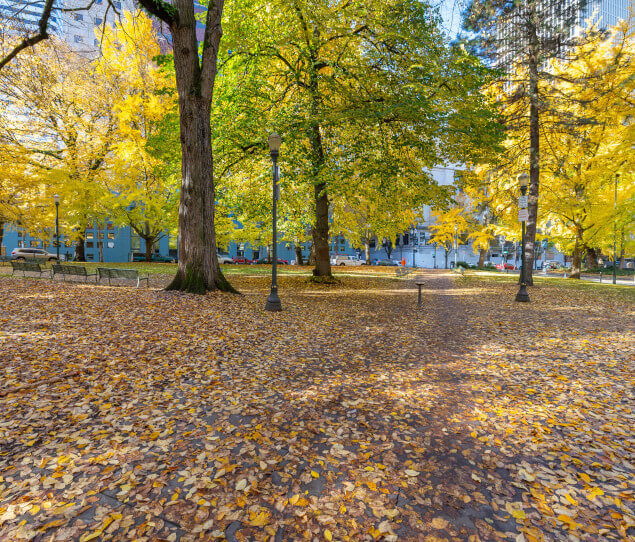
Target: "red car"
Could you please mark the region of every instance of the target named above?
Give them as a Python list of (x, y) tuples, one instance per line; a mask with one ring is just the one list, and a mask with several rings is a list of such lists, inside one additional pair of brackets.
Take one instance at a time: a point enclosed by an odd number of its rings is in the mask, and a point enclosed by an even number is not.
[(255, 263), (251, 260), (247, 258), (240, 256), (236, 256), (238, 257), (233, 257), (233, 260), (235, 264), (251, 264)]
[(505, 262), (504, 264), (502, 263), (496, 264), (495, 267), (496, 269), (503, 270), (514, 270), (516, 269), (515, 265)]

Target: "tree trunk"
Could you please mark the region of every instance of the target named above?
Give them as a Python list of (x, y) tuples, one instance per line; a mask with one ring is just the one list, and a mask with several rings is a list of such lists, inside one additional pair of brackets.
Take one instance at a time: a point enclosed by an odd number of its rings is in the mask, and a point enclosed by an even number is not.
[(581, 270), (581, 266), (583, 251), (578, 239), (576, 239), (576, 244), (574, 248), (572, 260), (572, 264), (571, 271), (568, 278), (575, 279), (580, 279)]
[(444, 248), (444, 252), (445, 252), (444, 256), (445, 260), (444, 265), (444, 269), (447, 269), (448, 261), (449, 250), (446, 248)]
[(75, 248), (74, 261), (81, 262), (86, 262), (85, 253), (85, 236), (86, 235), (82, 234), (76, 243)]
[(1, 252), (1, 247), (2, 249), (3, 243), (2, 245), (4, 234), (4, 221), (1, 221), (0, 219), (0, 255), (4, 255)]
[(485, 263), (485, 260), (487, 251), (484, 249), (480, 249), (479, 254), (478, 267), (484, 267)]
[[(620, 258), (619, 269), (622, 270), (624, 269), (625, 247), (625, 228), (622, 228), (621, 232), (620, 243)], [(1, 238), (0, 236), (0, 240), (1, 242)]]
[(370, 248), (370, 240), (368, 239), (364, 239), (365, 259), (366, 266), (367, 265), (371, 265)]
[(598, 258), (597, 249), (590, 247), (586, 247), (586, 265), (587, 269), (594, 269), (598, 268)]
[(199, 50), (196, 34), (196, 22), (192, 3), (181, 0), (174, 3), (178, 10), (178, 16), (169, 24), (173, 40), (174, 62), (179, 100), (180, 124), (180, 136), (182, 152), (182, 175), (179, 212), (179, 260), (177, 273), (167, 289), (202, 294), (210, 290), (235, 291), (223, 275), (218, 264), (215, 231), (215, 189), (214, 185), (210, 119), (218, 49), (221, 33), (222, 2), (210, 2), (206, 24), (204, 45), (202, 53), (202, 65), (199, 61)]
[(540, 163), (540, 125), (539, 102), (539, 63), (538, 59), (539, 43), (538, 35), (536, 26), (532, 23), (528, 27), (529, 59), (528, 63), (529, 73), (530, 115), (530, 144), (529, 155), (530, 169), (529, 174), (530, 178), (528, 200), (528, 219), (526, 223), (525, 244), (525, 281), (527, 285), (533, 285), (533, 267), (538, 210)]
[(296, 244), (295, 246), (296, 260), (296, 264), (300, 266), (304, 265), (304, 263), (302, 251), (302, 247)]
[(385, 246), (387, 257), (389, 260), (391, 257), (392, 251), (393, 249), (391, 240), (387, 240)]
[(310, 249), (310, 250), (307, 263), (309, 265), (315, 265), (315, 261), (316, 261), (314, 248), (313, 244)]

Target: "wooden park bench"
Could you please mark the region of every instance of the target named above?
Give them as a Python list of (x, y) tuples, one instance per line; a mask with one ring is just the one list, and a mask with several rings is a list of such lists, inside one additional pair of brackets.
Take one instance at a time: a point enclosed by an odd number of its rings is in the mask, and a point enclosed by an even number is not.
[(136, 280), (137, 284), (137, 287), (139, 287), (140, 282), (145, 280), (148, 287), (149, 287), (149, 275), (147, 274), (142, 277), (137, 270), (131, 269), (109, 268), (97, 268), (98, 277), (97, 282), (100, 283), (102, 278), (107, 278), (110, 286), (112, 279), (119, 279)]
[(62, 275), (64, 281), (66, 280), (66, 276), (73, 276), (84, 277), (84, 282), (87, 282), (88, 277), (95, 277), (97, 283), (97, 273), (89, 273), (85, 267), (81, 266), (69, 265), (53, 264), (52, 269), (54, 275)]
[(12, 274), (15, 274), (16, 271), (21, 271), (25, 277), (27, 272), (38, 273), (41, 279), (43, 273), (49, 273), (51, 277), (51, 270), (41, 266), (40, 263), (38, 263), (27, 261), (11, 261), (12, 270)]

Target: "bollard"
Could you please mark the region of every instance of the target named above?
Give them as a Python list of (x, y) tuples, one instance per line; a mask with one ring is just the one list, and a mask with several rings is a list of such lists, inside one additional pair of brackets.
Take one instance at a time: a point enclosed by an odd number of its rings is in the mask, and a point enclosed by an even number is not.
[(600, 272), (600, 283), (602, 283), (602, 278), (603, 274), (601, 270)]

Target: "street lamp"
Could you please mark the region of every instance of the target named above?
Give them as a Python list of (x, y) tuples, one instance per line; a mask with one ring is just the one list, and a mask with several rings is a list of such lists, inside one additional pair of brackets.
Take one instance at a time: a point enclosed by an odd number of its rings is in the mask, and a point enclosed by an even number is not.
[(522, 224), (521, 259), (520, 288), (515, 298), (516, 302), (529, 302), (530, 298), (527, 291), (525, 279), (526, 279), (526, 269), (525, 262), (526, 258), (525, 253), (525, 224), (527, 217), (527, 198), (526, 194), (529, 181), (529, 174), (523, 173), (518, 176), (521, 193), (521, 198), (519, 198), (519, 215), (518, 217)]
[(274, 132), (268, 136), (268, 143), (273, 166), (273, 187), (272, 216), (273, 250), (272, 275), (271, 291), (266, 303), (265, 310), (275, 312), (282, 310), (281, 303), (278, 295), (277, 272), (277, 201), (279, 198), (278, 188), (279, 172), (277, 162), (280, 148), (282, 140), (281, 136)]
[(410, 231), (410, 235), (412, 247), (413, 255), (413, 262), (412, 267), (416, 269), (416, 250), (415, 245), (416, 227), (412, 226)]
[(456, 223), (454, 226), (455, 233), (454, 240), (454, 244), (455, 258), (454, 267), (455, 271), (457, 269), (458, 261), (458, 226)]
[(56, 208), (55, 234), (56, 238), (56, 251), (57, 261), (60, 262), (60, 250), (59, 227), (59, 211), (60, 195), (56, 194), (53, 196)]

